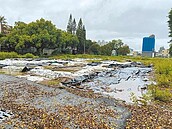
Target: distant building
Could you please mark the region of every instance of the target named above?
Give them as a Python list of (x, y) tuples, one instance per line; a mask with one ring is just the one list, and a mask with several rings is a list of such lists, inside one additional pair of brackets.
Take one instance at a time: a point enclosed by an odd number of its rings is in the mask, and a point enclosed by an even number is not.
[(164, 49), (166, 50), (162, 50), (162, 57), (169, 57), (170, 56), (169, 51), (169, 49)]
[(154, 57), (155, 55), (155, 37), (156, 36), (152, 35), (148, 37), (144, 37), (143, 39), (142, 52), (142, 56), (147, 57)]
[(170, 56), (169, 51), (169, 49), (165, 49), (165, 48), (161, 50), (160, 50), (156, 53), (156, 57), (161, 57), (168, 58)]
[(112, 51), (111, 55), (114, 56), (118, 55), (117, 54), (116, 50), (112, 50)]
[(134, 51), (134, 50), (130, 48), (130, 53), (126, 55), (135, 57), (140, 56), (140, 53), (138, 51)]

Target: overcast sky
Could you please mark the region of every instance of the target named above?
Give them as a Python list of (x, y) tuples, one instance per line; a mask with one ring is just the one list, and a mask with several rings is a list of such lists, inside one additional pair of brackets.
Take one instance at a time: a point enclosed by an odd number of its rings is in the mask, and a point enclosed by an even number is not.
[(172, 0), (0, 0), (0, 15), (6, 17), (7, 21), (10, 25), (14, 25), (14, 21), (23, 21), (27, 23), (34, 21), (38, 19), (43, 18), (50, 20), (59, 28), (65, 30), (67, 25), (70, 13), (78, 21), (80, 17), (82, 18), (87, 30), (87, 39), (96, 40), (103, 40), (108, 41), (114, 39), (122, 39), (124, 43), (125, 43), (135, 50), (141, 50), (142, 44), (142, 38), (151, 34), (155, 34), (156, 38), (156, 50), (158, 50), (160, 46), (165, 46), (163, 47), (168, 48), (169, 44), (167, 43), (170, 39), (168, 37), (168, 22), (167, 24), (168, 17), (168, 13), (172, 7)]

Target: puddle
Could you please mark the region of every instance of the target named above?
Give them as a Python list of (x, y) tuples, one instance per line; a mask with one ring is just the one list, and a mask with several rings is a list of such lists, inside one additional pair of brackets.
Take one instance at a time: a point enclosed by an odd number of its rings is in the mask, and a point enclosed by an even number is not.
[(122, 68), (115, 70), (101, 73), (90, 82), (82, 83), (81, 85), (82, 87), (86, 87), (93, 90), (94, 92), (99, 93), (106, 95), (108, 95), (116, 99), (124, 100), (125, 102), (129, 103), (133, 102), (129, 99), (131, 98), (131, 93), (135, 93), (133, 94), (138, 98), (140, 97), (147, 92), (147, 85), (151, 84), (152, 82), (148, 80), (148, 74), (151, 70), (151, 68), (146, 68), (132, 67), (128, 67), (126, 68)]
[[(18, 77), (27, 78), (25, 79), (30, 80), (35, 82), (39, 82), (45, 80), (55, 79), (61, 77), (67, 77), (72, 79), (61, 83), (67, 86), (74, 86), (79, 85), (83, 88), (87, 88), (91, 89), (96, 93), (100, 93), (104, 95), (109, 95), (114, 98), (123, 100), (130, 103), (131, 101), (130, 99), (131, 93), (134, 93), (136, 97), (141, 97), (146, 91), (147, 85), (151, 84), (152, 83), (148, 78), (148, 74), (152, 69), (153, 68), (146, 67), (139, 62), (124, 62), (124, 63), (113, 61), (103, 61), (100, 63), (86, 63), (86, 59), (68, 60), (70, 61), (58, 60), (19, 60), (21, 59), (15, 60), (10, 60), (8, 59), (0, 61), (0, 65), (1, 64), (5, 66), (1, 69), (1, 72), (18, 75)], [(78, 65), (78, 64), (82, 66), (79, 67), (81, 68), (76, 71), (71, 72), (67, 71), (60, 71), (47, 69), (42, 66), (63, 66), (63, 68)], [(20, 71), (26, 66), (31, 66), (32, 64), (32, 67), (27, 67), (32, 69), (29, 70), (29, 71), (22, 74), (18, 73)]]

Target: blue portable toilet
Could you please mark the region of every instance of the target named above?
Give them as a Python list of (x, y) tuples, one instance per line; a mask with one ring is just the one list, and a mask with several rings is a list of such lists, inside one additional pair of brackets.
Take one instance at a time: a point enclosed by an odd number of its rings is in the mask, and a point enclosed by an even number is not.
[(153, 57), (154, 57), (155, 51), (155, 35), (150, 35), (152, 36), (146, 37), (143, 38), (142, 51), (142, 56)]

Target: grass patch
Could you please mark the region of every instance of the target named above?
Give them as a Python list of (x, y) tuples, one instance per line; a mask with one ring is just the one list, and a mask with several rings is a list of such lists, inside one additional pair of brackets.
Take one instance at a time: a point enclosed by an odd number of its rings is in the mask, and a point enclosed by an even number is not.
[(58, 86), (60, 82), (58, 79), (55, 79), (51, 80), (47, 80), (40, 82), (41, 84), (49, 86)]
[(27, 53), (23, 55), (19, 55), (18, 53), (14, 52), (0, 52), (0, 60), (2, 60), (8, 58), (38, 58), (38, 56), (34, 56), (33, 54), (29, 53)]
[(26, 54), (20, 56), (23, 58), (38, 58), (38, 56), (36, 56), (30, 53), (26, 53)]
[(101, 55), (94, 55), (80, 54), (75, 55), (67, 54), (63, 54), (55, 56), (51, 57), (54, 59), (54, 58), (57, 59), (70, 59), (81, 58), (90, 59), (97, 58), (101, 58)]
[[(152, 89), (153, 90), (157, 91), (153, 93), (156, 100), (165, 101), (171, 101), (172, 95), (172, 59), (170, 58), (155, 58), (139, 57), (119, 56), (111, 56), (95, 55), (79, 54), (75, 55), (63, 54), (61, 55), (57, 55), (49, 58), (52, 59), (63, 59), (65, 60), (78, 58), (89, 59), (86, 61), (91, 62), (99, 62), (105, 60), (111, 60), (122, 61), (126, 61), (127, 59), (138, 62), (142, 62), (143, 64), (148, 65), (153, 64), (154, 68), (154, 74), (155, 72), (154, 78), (157, 83), (156, 88)], [(24, 55), (20, 55), (14, 52), (0, 52), (0, 59), (13, 58), (36, 58), (38, 57), (30, 53), (28, 53)], [(41, 82), (46, 85), (51, 86), (59, 85), (59, 83), (60, 81), (56, 79), (57, 80), (53, 80), (44, 82)], [(60, 69), (63, 71), (66, 71), (73, 72), (69, 70), (71, 69), (65, 69), (67, 70)], [(52, 69), (52, 67), (47, 68), (50, 69)]]
[(156, 87), (154, 87), (153, 92), (154, 90), (153, 95), (154, 99), (157, 100), (165, 102), (172, 102), (172, 93), (171, 89)]
[(4, 71), (0, 71), (0, 74), (5, 74), (5, 72)]
[(8, 58), (19, 58), (20, 56), (15, 52), (0, 52), (0, 59), (2, 60)]

